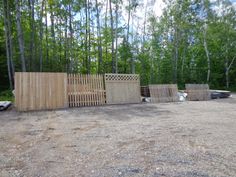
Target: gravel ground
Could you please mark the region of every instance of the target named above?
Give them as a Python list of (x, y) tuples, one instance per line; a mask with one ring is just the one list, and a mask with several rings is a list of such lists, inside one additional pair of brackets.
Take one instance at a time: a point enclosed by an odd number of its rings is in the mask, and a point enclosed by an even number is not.
[(146, 104), (118, 105), (98, 107), (80, 108), (52, 111), (47, 111), (20, 113), (13, 110), (0, 113), (0, 177), (14, 176), (39, 177), (75, 177), (126, 177), (130, 176), (137, 177), (145, 176), (152, 177), (166, 176), (175, 177), (224, 177), (236, 177), (236, 94), (233, 98), (199, 102), (168, 103), (162, 104)]

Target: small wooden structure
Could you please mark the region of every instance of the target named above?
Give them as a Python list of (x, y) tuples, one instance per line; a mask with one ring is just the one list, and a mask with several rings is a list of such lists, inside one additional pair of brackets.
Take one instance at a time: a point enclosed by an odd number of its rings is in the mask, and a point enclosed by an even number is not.
[(209, 85), (207, 84), (185, 84), (186, 91), (188, 95), (187, 97), (189, 101), (202, 101), (209, 100), (210, 98), (210, 94)]
[(155, 103), (166, 102), (174, 102), (178, 101), (178, 97), (177, 92), (178, 94), (178, 89), (176, 84), (168, 84), (162, 85), (159, 84), (155, 85), (149, 85), (150, 94), (151, 98), (151, 102)]
[(140, 89), (140, 84), (139, 75), (133, 74), (105, 74), (105, 82), (106, 94), (106, 98), (107, 104), (114, 104), (133, 103), (139, 103), (141, 102)]

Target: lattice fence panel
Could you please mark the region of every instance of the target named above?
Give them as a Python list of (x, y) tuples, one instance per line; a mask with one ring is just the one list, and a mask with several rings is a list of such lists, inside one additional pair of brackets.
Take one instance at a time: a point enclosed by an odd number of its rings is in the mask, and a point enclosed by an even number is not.
[(139, 75), (133, 74), (105, 74), (105, 82), (106, 94), (106, 98), (107, 104), (114, 104), (133, 103), (138, 103), (141, 101), (140, 90), (140, 82)]
[(105, 80), (107, 81), (111, 81), (112, 83), (112, 81), (116, 82), (120, 81), (123, 82), (127, 82), (125, 81), (130, 82), (139, 82), (139, 75), (133, 74), (105, 74)]

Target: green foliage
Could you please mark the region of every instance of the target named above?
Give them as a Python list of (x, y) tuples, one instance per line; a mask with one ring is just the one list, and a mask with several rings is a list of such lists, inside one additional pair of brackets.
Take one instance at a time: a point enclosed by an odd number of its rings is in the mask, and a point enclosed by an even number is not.
[(1, 91), (0, 94), (0, 101), (9, 101), (13, 102), (14, 101), (14, 97), (11, 90), (4, 90), (6, 91)]
[[(116, 29), (111, 32), (110, 20), (116, 23), (116, 15), (118, 16), (118, 23), (113, 26), (118, 27), (116, 36), (118, 41), (117, 52), (118, 73), (130, 73), (134, 72), (140, 75), (142, 85), (177, 83), (181, 89), (185, 83), (207, 83), (207, 78), (208, 66), (206, 52), (204, 46), (204, 39), (206, 42), (210, 60), (210, 78), (209, 83), (212, 88), (226, 88), (226, 70), (230, 65), (228, 78), (230, 88), (236, 88), (236, 59), (233, 63), (236, 51), (236, 14), (235, 9), (229, 0), (218, 1), (214, 3), (208, 0), (204, 1), (198, 0), (171, 0), (165, 1), (166, 5), (164, 9), (161, 17), (156, 17), (154, 13), (147, 7), (146, 17), (138, 18), (139, 10), (143, 10), (140, 2), (131, 0), (129, 5), (119, 0), (111, 0), (113, 14), (110, 17), (109, 7), (106, 1), (98, 3), (98, 8), (95, 4), (88, 1), (62, 0), (58, 1), (52, 0), (47, 0), (43, 1), (35, 1), (34, 10), (34, 20), (30, 15), (31, 13), (29, 3), (30, 1), (23, 1), (20, 3), (21, 15), (21, 23), (24, 41), (24, 53), (27, 71), (32, 71), (36, 72), (40, 71), (40, 65), (42, 62), (42, 71), (47, 72), (98, 73), (98, 66), (100, 62), (102, 73), (112, 73), (112, 53), (111, 49), (112, 43), (112, 32), (115, 37)], [(1, 6), (0, 31), (0, 91), (9, 89), (8, 72), (4, 31), (4, 19), (3, 6)], [(16, 6), (13, 0), (8, 1), (4, 0), (4, 2), (9, 2), (9, 6), (11, 25), (11, 37), (13, 41), (13, 61), (15, 71), (21, 71), (21, 65), (17, 27), (16, 24)], [(102, 47), (102, 61), (99, 62), (98, 45)], [(100, 19), (100, 34), (97, 33), (98, 28), (97, 19), (97, 9)], [(130, 14), (130, 20), (128, 25), (127, 18), (127, 14)], [(213, 9), (221, 8), (220, 14)], [(132, 25), (138, 21), (139, 26)], [(203, 33), (206, 29), (206, 40)], [(116, 14), (116, 4), (119, 8)], [(143, 24), (141, 20), (147, 20)], [(39, 60), (42, 55), (42, 61)]]

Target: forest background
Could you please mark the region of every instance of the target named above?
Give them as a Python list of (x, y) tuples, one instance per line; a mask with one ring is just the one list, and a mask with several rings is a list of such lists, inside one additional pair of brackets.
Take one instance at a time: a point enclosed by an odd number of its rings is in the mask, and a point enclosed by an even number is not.
[(4, 91), (14, 89), (14, 72), (24, 71), (29, 72), (56, 72), (79, 73), (133, 73), (140, 74), (141, 85), (177, 83), (180, 88), (184, 88), (184, 83), (209, 83), (210, 88), (236, 90), (236, 0), (118, 0), (1, 0), (0, 9), (0, 93), (8, 95), (11, 91)]

